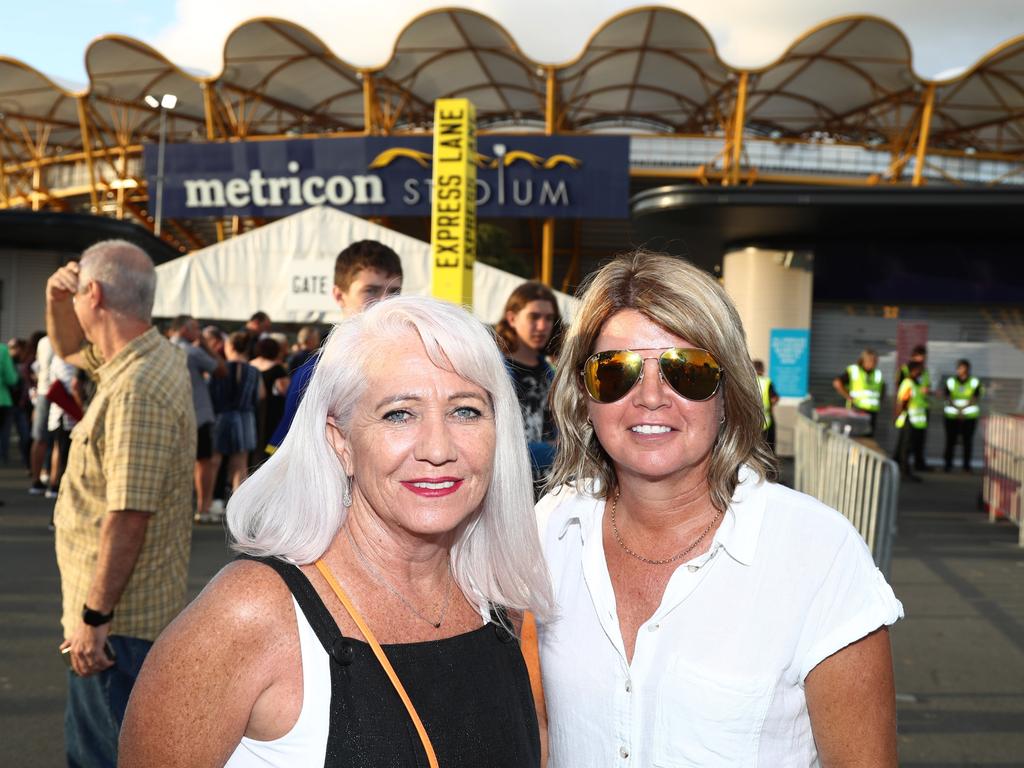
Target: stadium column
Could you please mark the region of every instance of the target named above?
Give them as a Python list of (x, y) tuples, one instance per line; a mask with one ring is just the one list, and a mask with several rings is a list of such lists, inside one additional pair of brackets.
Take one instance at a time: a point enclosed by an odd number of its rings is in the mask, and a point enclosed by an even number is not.
[(375, 113), (376, 93), (372, 73), (369, 69), (364, 69), (359, 71), (359, 76), (362, 81), (363, 91), (364, 127), (364, 135), (372, 135), (375, 131)]
[(86, 161), (89, 183), (90, 204), (92, 213), (98, 213), (98, 199), (94, 166), (91, 137), (89, 131), (87, 111), (85, 102), (86, 96), (80, 94), (76, 99), (77, 112), (80, 125), (80, 130)]
[[(207, 140), (212, 141), (216, 138), (216, 132), (214, 118), (213, 85), (211, 82), (203, 81), (201, 87), (204, 103), (204, 110), (206, 134)], [(217, 242), (222, 242), (224, 239), (224, 224), (222, 216), (218, 215), (215, 222), (215, 226)]]
[[(806, 251), (784, 251), (747, 247), (727, 252), (723, 259), (723, 286), (735, 304), (745, 327), (750, 357), (763, 361), (782, 398), (774, 410), (777, 429), (777, 448), (779, 455), (791, 455), (796, 407), (802, 398), (780, 388), (778, 380), (781, 371), (772, 370), (772, 331), (810, 331), (813, 291), (813, 255)], [(808, 355), (805, 347), (799, 361), (786, 361), (795, 364), (806, 363)]]
[[(555, 244), (555, 220), (551, 217), (544, 219), (542, 233), (542, 249), (541, 282), (550, 287), (553, 282), (553, 267)], [(554, 67), (548, 67), (546, 73), (545, 126), (545, 135), (553, 135), (557, 126), (557, 103), (556, 92), (557, 84)]]
[(925, 163), (935, 96), (935, 83), (930, 83), (927, 87), (916, 151), (912, 186), (921, 186), (923, 182), (923, 172)]

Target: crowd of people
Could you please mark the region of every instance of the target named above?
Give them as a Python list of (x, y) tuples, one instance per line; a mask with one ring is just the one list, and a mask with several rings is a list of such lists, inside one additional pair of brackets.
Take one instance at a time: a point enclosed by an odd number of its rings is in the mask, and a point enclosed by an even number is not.
[[(843, 764), (853, 755), (870, 765), (895, 765), (895, 704), (887, 629), (903, 612), (856, 531), (840, 514), (775, 482), (775, 456), (768, 442), (777, 393), (749, 358), (739, 315), (717, 281), (683, 260), (642, 251), (618, 257), (592, 276), (572, 323), (563, 328), (556, 296), (541, 283), (525, 282), (510, 296), (498, 327), (489, 330), (463, 309), (431, 298), (401, 297), (402, 265), (396, 252), (372, 240), (351, 244), (337, 256), (333, 294), (344, 318), (322, 342), (316, 328), (302, 328), (292, 344), (261, 311), (231, 334), (183, 314), (158, 331), (151, 319), (155, 272), (146, 254), (126, 242), (96, 244), (47, 283), (47, 336), (36, 343), (36, 403), (29, 429), (39, 424), (40, 371), (52, 382), (42, 399), (71, 438), (49, 467), (69, 467), (57, 489), (54, 523), (63, 602), (64, 653), (70, 665), (65, 734), (69, 765), (387, 765), (504, 766), (636, 764)], [(220, 498), (237, 560), (225, 567), (191, 605), (184, 606), (192, 523), (218, 520)]]

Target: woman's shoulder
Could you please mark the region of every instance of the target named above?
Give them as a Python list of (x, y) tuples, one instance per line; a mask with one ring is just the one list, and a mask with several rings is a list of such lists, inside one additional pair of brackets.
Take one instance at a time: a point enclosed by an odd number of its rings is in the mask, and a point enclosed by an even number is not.
[(227, 564), (213, 578), (181, 617), (202, 625), (213, 619), (209, 626), (216, 626), (218, 633), (235, 642), (245, 642), (261, 633), (279, 633), (289, 626), (295, 626), (291, 605), (291, 594), (283, 579), (270, 567), (254, 560), (240, 559)]
[(779, 552), (788, 552), (788, 556), (798, 556), (796, 552), (802, 552), (809, 557), (820, 556), (828, 560), (850, 542), (863, 544), (860, 534), (848, 519), (837, 510), (811, 496), (778, 483), (765, 480), (762, 484), (761, 492), (764, 498), (762, 539), (773, 539), (772, 549)]

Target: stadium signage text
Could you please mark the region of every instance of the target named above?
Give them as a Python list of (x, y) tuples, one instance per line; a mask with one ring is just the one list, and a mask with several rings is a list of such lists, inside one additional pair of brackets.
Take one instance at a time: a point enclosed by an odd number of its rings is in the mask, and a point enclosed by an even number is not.
[[(431, 136), (399, 136), (279, 140), (198, 144), (168, 144), (166, 148), (163, 200), (164, 217), (183, 218), (217, 215), (282, 216), (316, 205), (329, 205), (362, 216), (406, 215), (430, 216), (434, 189)], [(479, 137), (475, 186), (478, 217), (627, 218), (629, 189), (627, 137), (561, 137), (513, 135)], [(143, 153), (150, 190), (156, 187), (156, 148), (147, 144)]]

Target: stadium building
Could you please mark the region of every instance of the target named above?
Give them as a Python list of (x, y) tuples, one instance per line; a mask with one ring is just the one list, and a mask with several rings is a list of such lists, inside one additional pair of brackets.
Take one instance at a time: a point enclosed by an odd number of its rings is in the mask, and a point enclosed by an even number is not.
[[(83, 90), (68, 90), (27, 65), (0, 56), (0, 334), (26, 335), (40, 324), (42, 282), (60, 260), (98, 233), (122, 236), (128, 221), (159, 262), (216, 244), (313, 205), (332, 206), (427, 240), (433, 103), (438, 97), (469, 97), (477, 111), (480, 151), (478, 197), (482, 247), (557, 287), (571, 291), (603, 258), (639, 244), (685, 255), (720, 276), (745, 315), (752, 355), (766, 360), (786, 396), (811, 392), (820, 402), (836, 401), (829, 382), (865, 345), (878, 349), (887, 377), (914, 343), (927, 342), (933, 379), (947, 375), (958, 357), (968, 357), (987, 384), (988, 403), (1003, 410), (1024, 409), (1024, 276), (1017, 230), (1024, 201), (1024, 36), (1011, 39), (953, 78), (932, 81), (916, 74), (909, 42), (901, 30), (880, 17), (854, 16), (833, 20), (800, 35), (776, 61), (760, 69), (740, 69), (723, 62), (701, 22), (673, 9), (643, 8), (617, 15), (598, 28), (575, 60), (554, 64), (532, 61), (496, 21), (469, 10), (442, 9), (413, 19), (396, 39), (391, 57), (379, 67), (356, 68), (309, 30), (285, 20), (258, 18), (239, 25), (225, 40), (221, 73), (206, 77), (184, 70), (141, 41), (121, 36), (100, 37), (85, 51), (89, 83)], [(929, 437), (931, 455), (940, 451), (941, 428)]]

